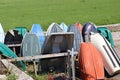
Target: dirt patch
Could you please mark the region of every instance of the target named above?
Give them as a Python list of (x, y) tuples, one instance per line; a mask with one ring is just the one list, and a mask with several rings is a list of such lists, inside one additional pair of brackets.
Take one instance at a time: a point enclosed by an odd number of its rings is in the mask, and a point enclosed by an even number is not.
[(120, 31), (120, 24), (112, 24), (108, 25), (102, 25), (108, 28), (109, 30), (114, 31)]

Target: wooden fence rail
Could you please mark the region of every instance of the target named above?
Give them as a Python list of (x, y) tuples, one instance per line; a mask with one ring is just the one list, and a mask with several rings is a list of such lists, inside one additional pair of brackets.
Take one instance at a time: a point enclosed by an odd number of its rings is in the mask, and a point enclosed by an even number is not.
[[(35, 60), (37, 59), (41, 59), (52, 58), (60, 57), (67, 56), (69, 55), (67, 51), (66, 53), (59, 53), (49, 54), (43, 55), (31, 56), (21, 57), (9, 59), (2, 59), (2, 61), (7, 61), (5, 60), (12, 62), (17, 61), (19, 61), (24, 60), (22, 61), (31, 60), (34, 64), (33, 63), (34, 68), (35, 76), (37, 76), (36, 64)], [(74, 56), (78, 55), (78, 52), (74, 52)], [(70, 55), (71, 55), (71, 54), (70, 53)], [(4, 64), (5, 64), (5, 63), (4, 62)]]
[[(51, 54), (41, 55), (31, 56), (21, 57), (9, 59), (7, 59), (11, 62), (15, 61), (19, 61), (23, 60), (24, 61), (29, 60), (33, 61), (32, 60), (40, 59), (51, 58), (59, 57), (68, 56), (68, 55), (67, 51), (66, 53), (57, 53)], [(74, 52), (74, 55), (77, 55), (78, 53), (79, 52)]]

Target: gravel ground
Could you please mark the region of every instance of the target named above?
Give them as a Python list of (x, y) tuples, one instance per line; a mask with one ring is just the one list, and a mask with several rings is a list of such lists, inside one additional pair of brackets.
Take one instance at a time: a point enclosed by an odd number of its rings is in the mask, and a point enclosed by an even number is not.
[(119, 56), (120, 58), (120, 32), (112, 32), (113, 37), (115, 45), (115, 49)]
[[(112, 34), (114, 41), (115, 45), (115, 49), (117, 53), (119, 56), (120, 58), (120, 32), (116, 31), (118, 32), (112, 32)], [(119, 73), (108, 79), (109, 80), (120, 80), (120, 71)], [(116, 27), (116, 29), (117, 29), (117, 28)]]

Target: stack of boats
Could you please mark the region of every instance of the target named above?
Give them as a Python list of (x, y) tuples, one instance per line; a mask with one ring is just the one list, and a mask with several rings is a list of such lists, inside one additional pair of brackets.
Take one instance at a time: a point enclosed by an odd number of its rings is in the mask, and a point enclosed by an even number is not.
[[(24, 27), (17, 27), (12, 30), (9, 30), (4, 36), (4, 32), (2, 27), (0, 23), (0, 51), (1, 51), (3, 55), (5, 55), (9, 57), (13, 57), (14, 58), (18, 56), (33, 56), (37, 55), (54, 54), (60, 53), (67, 52), (67, 50), (72, 50), (72, 48), (76, 51), (78, 52), (78, 58), (80, 74), (81, 75), (83, 80), (91, 80), (104, 79), (104, 68), (110, 76), (111, 76), (119, 72), (120, 70), (120, 59), (114, 48), (114, 41), (113, 41), (111, 32), (107, 28), (102, 26), (100, 27), (96, 27), (96, 25), (90, 22), (88, 22), (83, 26), (79, 23), (75, 23), (77, 24), (67, 26), (65, 23), (61, 23), (60, 25), (56, 23), (52, 23), (48, 28), (46, 33), (44, 33), (40, 24), (33, 24), (31, 30), (29, 31)], [(54, 58), (46, 59), (36, 60), (36, 62), (39, 62), (40, 69), (39, 70), (44, 72), (45, 71), (53, 71), (55, 70), (59, 72), (65, 72), (67, 68), (66, 65), (66, 61), (67, 57), (62, 57), (58, 58)], [(14, 44), (23, 44), (20, 46), (15, 47), (15, 50), (14, 52), (8, 53), (8, 51), (12, 51), (10, 49), (14, 50), (13, 47), (9, 46), (9, 49), (6, 45), (11, 45)], [(17, 54), (15, 57), (13, 55), (15, 51)], [(4, 51), (3, 49), (4, 47)]]
[[(109, 37), (112, 37), (112, 35), (111, 35), (109, 30), (107, 29), (106, 31), (106, 27), (104, 30), (104, 27), (100, 27), (103, 29), (97, 29), (95, 25), (92, 23), (88, 23), (84, 25), (82, 30), (82, 34), (84, 43), (81, 43), (81, 47), (82, 46), (79, 53), (79, 59), (80, 69), (83, 75), (83, 78), (86, 80), (91, 76), (91, 78), (100, 79), (104, 79), (104, 70), (105, 67), (105, 69), (108, 73), (109, 75), (113, 75), (119, 71), (120, 71), (120, 59), (113, 46), (114, 46), (113, 39)], [(83, 55), (85, 56), (83, 58), (86, 57), (84, 58), (86, 59), (82, 59), (82, 54)], [(85, 64), (86, 65), (81, 65), (81, 64)], [(107, 34), (107, 38), (106, 36), (105, 34)], [(104, 66), (104, 68), (103, 68), (102, 66)], [(91, 71), (92, 69), (93, 71), (93, 72)], [(86, 47), (87, 49), (84, 48)], [(93, 64), (93, 68), (92, 66)], [(89, 56), (86, 56), (87, 55)]]

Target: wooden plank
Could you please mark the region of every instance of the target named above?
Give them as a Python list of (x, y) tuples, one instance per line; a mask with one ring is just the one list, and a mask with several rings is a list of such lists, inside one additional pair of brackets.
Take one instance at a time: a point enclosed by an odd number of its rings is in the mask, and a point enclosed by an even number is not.
[(17, 47), (22, 45), (20, 44), (13, 44), (9, 45), (6, 46), (10, 47)]
[(34, 79), (22, 71), (14, 65), (7, 60), (3, 59), (5, 60), (1, 60), (2, 62), (8, 70), (9, 71), (10, 69), (10, 73), (14, 74), (18, 77), (17, 80), (34, 80)]
[(5, 75), (1, 75), (0, 73), (0, 80), (7, 80), (7, 76)]
[[(60, 57), (67, 56), (69, 54), (67, 53), (56, 53), (54, 54), (50, 54), (42, 55), (30, 56), (24, 57), (20, 57), (12, 59), (7, 59), (10, 61), (18, 61), (25, 60), (23, 61), (30, 60), (40, 59), (51, 58)], [(77, 55), (78, 53), (79, 52), (74, 52), (74, 55)]]

